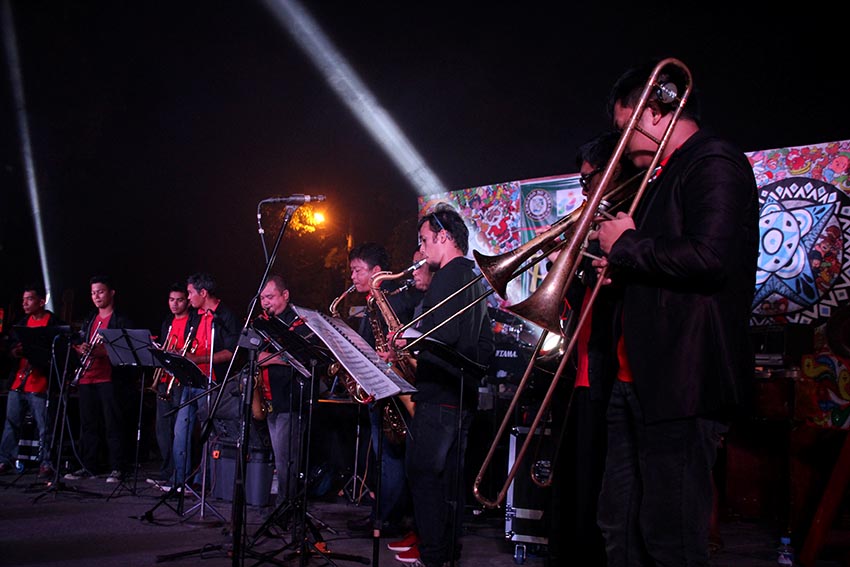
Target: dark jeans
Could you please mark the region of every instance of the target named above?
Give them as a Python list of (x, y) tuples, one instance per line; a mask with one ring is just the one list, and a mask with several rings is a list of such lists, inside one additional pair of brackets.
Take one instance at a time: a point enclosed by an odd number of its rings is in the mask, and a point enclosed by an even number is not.
[(156, 401), (156, 419), (155, 424), (157, 444), (162, 459), (159, 476), (161, 480), (170, 480), (174, 472), (173, 447), (175, 425), (177, 417), (176, 410), (179, 406), (182, 395), (182, 387), (175, 381), (167, 399), (163, 399), (168, 384), (157, 384), (158, 395)]
[(37, 428), (39, 445), (38, 450), (38, 459), (40, 464), (47, 466), (51, 465), (49, 452), (51, 439), (51, 432), (48, 425), (47, 396), (40, 394), (10, 390), (8, 393), (5, 425), (0, 442), (0, 463), (4, 463), (10, 466), (14, 466), (14, 461), (18, 455), (18, 447), (25, 416), (28, 409), (32, 416)]
[(371, 431), (371, 440), (373, 455), (377, 456), (379, 452), (378, 441), (383, 436), (380, 449), (381, 457), (381, 472), (380, 495), (377, 504), (380, 508), (380, 520), (398, 524), (409, 508), (410, 498), (405, 472), (405, 447), (406, 443), (396, 444), (391, 443), (383, 433), (383, 403), (393, 403), (392, 399), (376, 403), (370, 403), (369, 412)]
[(593, 566), (605, 565), (606, 560), (604, 539), (597, 523), (597, 507), (605, 464), (606, 446), (606, 401), (590, 399), (590, 388), (578, 387), (573, 391), (569, 414), (557, 462), (554, 468), (550, 514), (549, 550), (548, 564), (553, 566), (566, 564), (570, 560), (573, 564)]
[(420, 540), (419, 549), (421, 560), (426, 566), (439, 565), (451, 560), (456, 546), (456, 539), (460, 536), (464, 502), (463, 488), (459, 485), (463, 478), (464, 457), (467, 447), (467, 440), (473, 412), (464, 411), (460, 421), (458, 408), (426, 403), (417, 403), (414, 417), (411, 422), (407, 440), (406, 463), (408, 480), (413, 499), (415, 522)]
[(126, 457), (124, 445), (124, 406), (119, 399), (113, 382), (91, 384), (81, 384), (79, 388), (80, 436), (82, 466), (94, 474), (98, 473), (101, 448), (101, 440), (105, 438), (108, 457), (109, 470), (126, 471)]
[(296, 497), (299, 487), (298, 478), (302, 465), (301, 461), (304, 435), (301, 417), (298, 413), (274, 409), (267, 417), (267, 424), (275, 460), (278, 482), (278, 489), (277, 504)]
[(722, 436), (728, 429), (727, 424), (697, 417), (646, 424), (632, 384), (617, 382), (614, 386), (608, 410), (608, 450), (598, 514), (599, 525), (605, 537), (609, 567), (667, 566), (672, 567), (708, 566), (708, 531), (713, 499), (712, 470)]

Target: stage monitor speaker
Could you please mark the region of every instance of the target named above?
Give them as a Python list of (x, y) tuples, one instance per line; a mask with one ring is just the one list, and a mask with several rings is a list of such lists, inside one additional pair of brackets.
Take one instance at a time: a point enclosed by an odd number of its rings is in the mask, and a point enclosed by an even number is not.
[[(245, 499), (248, 505), (263, 507), (271, 504), (271, 488), (275, 465), (271, 451), (251, 449), (246, 467), (245, 486)], [(211, 445), (212, 497), (227, 501), (232, 501), (235, 474), (236, 456), (236, 448), (235, 444), (217, 442)]]

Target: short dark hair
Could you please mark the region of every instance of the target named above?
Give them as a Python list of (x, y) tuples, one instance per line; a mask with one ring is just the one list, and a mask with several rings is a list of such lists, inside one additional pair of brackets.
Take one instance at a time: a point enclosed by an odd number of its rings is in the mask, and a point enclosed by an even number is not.
[(373, 242), (364, 242), (352, 248), (349, 254), (349, 262), (355, 259), (359, 259), (365, 262), (370, 269), (377, 266), (384, 270), (390, 269), (390, 260), (389, 255), (385, 248), (381, 245)]
[(44, 299), (46, 298), (46, 291), (44, 285), (39, 282), (27, 282), (23, 287), (22, 293), (25, 293), (29, 291), (35, 292), (35, 293), (39, 298)]
[(468, 250), (468, 245), (469, 231), (465, 223), (460, 215), (452, 206), (447, 203), (438, 203), (430, 212), (419, 219), (417, 226), (418, 232), (424, 224), (428, 223), (430, 231), (438, 233), (444, 228), (464, 255), (466, 255)]
[(109, 290), (114, 291), (115, 289), (110, 276), (102, 274), (98, 274), (91, 277), (88, 284), (92, 285), (98, 283), (105, 285)]
[[(620, 138), (620, 133), (612, 130), (606, 131), (587, 141), (579, 147), (576, 156), (576, 167), (580, 169), (582, 165), (585, 161), (595, 168), (602, 168), (607, 165), (608, 161), (615, 150)], [(620, 179), (627, 179), (636, 174), (638, 170), (630, 159), (624, 154), (621, 156), (620, 163), (621, 170)]]
[[(661, 62), (662, 58), (654, 58), (629, 68), (619, 77), (610, 91), (607, 103), (607, 109), (609, 117), (613, 117), (615, 104), (619, 103), (626, 108), (635, 108), (645, 85), (655, 67)], [(679, 94), (683, 93), (686, 87), (687, 77), (682, 67), (672, 64), (667, 64), (661, 70), (656, 81), (662, 85), (671, 84)], [(699, 123), (700, 119), (699, 103), (696, 90), (692, 88), (681, 115)], [(661, 100), (661, 96), (657, 93), (650, 98), (648, 103), (665, 114), (675, 108), (678, 100), (668, 103)]]
[(185, 283), (179, 282), (173, 282), (169, 287), (169, 294), (172, 292), (179, 292), (185, 294), (183, 295), (188, 295), (187, 287)]
[(279, 274), (272, 274), (267, 278), (267, 283), (274, 283), (275, 287), (277, 288), (278, 292), (282, 292), (287, 290), (286, 282), (283, 276)]
[(187, 277), (187, 286), (192, 285), (197, 291), (206, 290), (209, 295), (217, 297), (217, 287), (215, 279), (211, 274), (204, 272), (198, 272)]

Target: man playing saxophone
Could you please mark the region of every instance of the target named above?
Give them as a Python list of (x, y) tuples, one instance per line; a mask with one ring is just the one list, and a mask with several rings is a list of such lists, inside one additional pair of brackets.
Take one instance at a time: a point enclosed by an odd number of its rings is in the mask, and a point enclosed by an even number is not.
[[(370, 530), (373, 526), (376, 515), (380, 518), (383, 526), (400, 526), (410, 507), (409, 491), (406, 485), (404, 466), (404, 443), (398, 442), (403, 436), (403, 432), (387, 430), (384, 426), (384, 404), (395, 404), (396, 415), (400, 415), (399, 421), (402, 427), (407, 417), (395, 400), (390, 399), (377, 403), (369, 403), (373, 455), (378, 454), (380, 436), (385, 436), (381, 445), (381, 488), (377, 503), (379, 514), (373, 509), (369, 517), (348, 523), (351, 530)], [(370, 294), (372, 276), (389, 269), (390, 261), (385, 248), (378, 243), (364, 242), (353, 248), (349, 254), (349, 263), (352, 281), (358, 293)], [(377, 351), (387, 346), (377, 344), (378, 340), (386, 342), (386, 323), (377, 309), (372, 309), (354, 329)], [(404, 322), (411, 320), (413, 309), (418, 299), (408, 294), (391, 294), (397, 282), (387, 282), (383, 284), (389, 302), (397, 317)]]

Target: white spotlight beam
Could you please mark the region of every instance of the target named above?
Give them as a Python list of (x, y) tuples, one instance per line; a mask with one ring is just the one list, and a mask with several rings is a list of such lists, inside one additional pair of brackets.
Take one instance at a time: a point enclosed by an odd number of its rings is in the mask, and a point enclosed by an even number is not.
[(384, 150), (420, 195), (449, 191), (428, 166), (398, 126), (378, 102), (376, 98), (362, 82), (348, 63), (334, 47), (310, 15), (294, 0), (264, 0), (270, 11), (322, 73), (330, 86)]
[(20, 139), (22, 158), (30, 202), (46, 295), (47, 308), (53, 311), (52, 289), (48, 267), (47, 254), (41, 214), (41, 209), (28, 124), (23, 85), (18, 54), (16, 37), (10, 0), (3, 0), (1, 19), (2, 33), (10, 79), (17, 128)]

